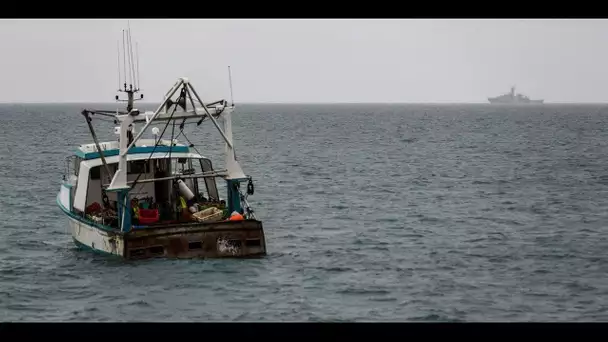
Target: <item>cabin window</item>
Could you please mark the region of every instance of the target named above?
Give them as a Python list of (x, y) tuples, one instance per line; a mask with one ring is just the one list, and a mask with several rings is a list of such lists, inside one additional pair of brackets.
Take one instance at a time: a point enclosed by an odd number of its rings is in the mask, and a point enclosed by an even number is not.
[(141, 160), (139, 161), (132, 161), (128, 163), (128, 174), (132, 174), (149, 173), (149, 165), (147, 161), (148, 160)]
[(82, 158), (75, 156), (77, 157), (73, 158), (73, 163), (74, 175), (78, 176), (80, 167), (80, 163), (82, 162)]
[(90, 176), (91, 180), (99, 180), (100, 178), (100, 167), (99, 166), (91, 168), (90, 172)]
[[(198, 189), (206, 189), (208, 199), (220, 201), (220, 196), (219, 196), (217, 184), (215, 178), (210, 177), (206, 178), (198, 178)], [(199, 160), (199, 164), (201, 172), (208, 172), (213, 171), (212, 162), (208, 159), (204, 158)], [(203, 184), (199, 183), (202, 182)]]
[(177, 164), (176, 166), (176, 170), (180, 169), (182, 174), (187, 175), (193, 174), (197, 172), (196, 168), (193, 166), (192, 159), (182, 158), (178, 158), (179, 167)]
[(153, 161), (155, 166), (155, 172), (159, 173), (163, 173), (168, 172), (169, 168), (169, 164), (166, 160), (162, 159), (157, 159)]

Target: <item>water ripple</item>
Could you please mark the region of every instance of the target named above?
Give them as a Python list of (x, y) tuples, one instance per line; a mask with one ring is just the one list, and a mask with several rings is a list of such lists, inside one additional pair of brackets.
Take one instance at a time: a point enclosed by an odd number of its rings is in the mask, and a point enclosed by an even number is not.
[[(127, 262), (76, 250), (67, 232), (66, 220), (54, 203), (66, 157), (77, 144), (90, 141), (88, 130), (78, 111), (86, 105), (0, 105), (0, 142), (0, 207), (0, 318), (9, 321), (325, 321), (579, 321), (608, 319), (606, 282), (608, 239), (602, 235), (608, 212), (608, 129), (608, 107), (546, 105), (548, 109), (471, 105), (243, 105), (234, 116), (233, 130), (241, 163), (257, 182), (252, 202), (265, 225), (269, 255), (258, 260), (154, 260)], [(186, 135), (201, 146), (210, 146), (218, 137), (213, 127), (186, 127)], [(95, 123), (101, 139), (114, 139), (111, 123)], [(220, 167), (223, 161), (222, 151), (204, 151)]]

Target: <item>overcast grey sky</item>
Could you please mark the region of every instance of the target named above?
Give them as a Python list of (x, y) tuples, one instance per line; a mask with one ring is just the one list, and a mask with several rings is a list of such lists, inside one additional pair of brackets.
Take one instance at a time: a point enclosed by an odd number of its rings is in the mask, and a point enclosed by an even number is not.
[[(229, 97), (227, 66), (231, 64), (235, 102), (485, 102), (487, 97), (506, 93), (511, 85), (532, 98), (542, 98), (550, 102), (608, 102), (608, 21), (604, 20), (248, 20), (167, 20), (130, 20), (133, 37), (139, 44), (141, 86), (148, 101), (158, 101), (179, 76), (188, 76), (205, 101)], [(117, 43), (127, 25), (127, 20), (0, 20), (1, 64), (0, 102), (112, 102), (118, 85), (117, 62)]]

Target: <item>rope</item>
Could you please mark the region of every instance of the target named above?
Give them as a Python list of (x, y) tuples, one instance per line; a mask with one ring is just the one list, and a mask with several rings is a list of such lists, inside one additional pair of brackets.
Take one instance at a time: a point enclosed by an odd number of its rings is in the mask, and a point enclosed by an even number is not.
[(173, 148), (174, 142), (174, 135), (175, 125), (175, 121), (173, 121), (171, 136), (170, 145), (169, 153), (169, 157), (168, 158), (170, 162), (171, 160), (171, 156)]
[(239, 186), (238, 191), (240, 196), (241, 204), (244, 208), (246, 210), (244, 210), (247, 215), (254, 219), (256, 219), (256, 217), (254, 213), (254, 211), (249, 204), (247, 200), (247, 198), (249, 194), (243, 195)]
[(190, 144), (190, 148), (191, 146), (197, 153), (197, 154), (201, 155), (201, 154), (196, 148), (192, 142), (191, 144), (191, 142), (183, 131), (181, 131), (180, 135), (183, 135), (186, 140)]

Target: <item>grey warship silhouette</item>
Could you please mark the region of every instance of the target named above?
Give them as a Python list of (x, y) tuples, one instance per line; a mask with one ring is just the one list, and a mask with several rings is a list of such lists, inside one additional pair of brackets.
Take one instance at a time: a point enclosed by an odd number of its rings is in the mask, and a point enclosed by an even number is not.
[(514, 85), (511, 89), (510, 93), (508, 93), (494, 97), (489, 97), (488, 100), (491, 104), (543, 104), (545, 100), (539, 99), (533, 100), (526, 96), (520, 93), (516, 94)]

